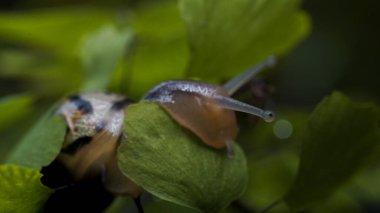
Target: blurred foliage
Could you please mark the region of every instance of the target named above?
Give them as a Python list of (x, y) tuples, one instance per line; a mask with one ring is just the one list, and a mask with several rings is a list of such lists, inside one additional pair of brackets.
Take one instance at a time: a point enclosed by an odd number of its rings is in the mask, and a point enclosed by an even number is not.
[(298, 173), (294, 183), (285, 197), (285, 200), (292, 209), (297, 210), (304, 210), (329, 197), (336, 189), (347, 181), (369, 158), (379, 144), (380, 138), (380, 112), (378, 107), (373, 104), (356, 104), (352, 102), (340, 93), (334, 93), (326, 98), (320, 103), (312, 114), (310, 118), (303, 142), (300, 163)]
[[(372, 100), (378, 103), (380, 99), (378, 83), (377, 60), (379, 30), (374, 20), (380, 19), (375, 8), (379, 3), (370, 0), (345, 2), (343, 7), (339, 0), (326, 1), (307, 0), (302, 5), (312, 17), (314, 25), (310, 35), (294, 49), (290, 51), (309, 31), (309, 17), (300, 8), (300, 0), (283, 1), (254, 0), (220, 1), (190, 0), (139, 0), (85, 1), (7, 0), (0, 2), (0, 93), (2, 97), (0, 101), (0, 162), (4, 163), (7, 155), (12, 156), (7, 160), (38, 169), (49, 164), (59, 150), (64, 128), (58, 119), (46, 119), (50, 114), (36, 123), (37, 119), (64, 95), (78, 91), (105, 90), (126, 94), (136, 100), (155, 84), (168, 79), (192, 78), (211, 82), (220, 83), (247, 68), (270, 54), (278, 54), (283, 57), (276, 68), (264, 74), (275, 87), (273, 98), (252, 96), (254, 90), (251, 84), (236, 98), (269, 108), (274, 108), (279, 117), (273, 124), (266, 124), (246, 115), (239, 115), (240, 133), (238, 139), (246, 155), (249, 175), (247, 189), (242, 198), (232, 203), (224, 212), (249, 212), (256, 211), (285, 196), (285, 201), (273, 208), (271, 212), (284, 212), (288, 210), (287, 204), (296, 209), (311, 207), (313, 212), (377, 212), (380, 208), (380, 179), (379, 142), (379, 109), (375, 104), (364, 106), (355, 100)], [(30, 174), (33, 179), (29, 187), (34, 187), (36, 203), (30, 202), (37, 208), (47, 196), (36, 183), (38, 171), (2, 165), (0, 176), (14, 174)], [(193, 211), (161, 200), (155, 200), (145, 204), (147, 212)], [(353, 102), (341, 94), (335, 93), (320, 103), (309, 118), (310, 112), (322, 98), (337, 88), (352, 98)], [(13, 175), (11, 181), (24, 181), (23, 177)], [(125, 207), (125, 200), (118, 204), (119, 210)], [(0, 185), (9, 182), (2, 179)], [(171, 131), (162, 127), (161, 131)]]
[(299, 9), (300, 0), (280, 1), (273, 0), (268, 1), (235, 0), (233, 3), (228, 0), (180, 0), (179, 5), (187, 27), (191, 53), (191, 59), (188, 70), (188, 75), (199, 77), (206, 79), (230, 78), (263, 59), (267, 56), (272, 54), (279, 55), (285, 52), (306, 35), (309, 29), (309, 20), (307, 15)]
[(84, 40), (81, 51), (82, 60), (87, 74), (85, 83), (82, 87), (81, 91), (104, 91), (110, 83), (112, 75), (109, 75), (110, 71), (114, 70), (122, 57), (127, 50), (128, 52), (128, 44), (130, 44), (132, 39), (132, 32), (128, 29), (124, 29), (119, 31), (111, 26), (100, 29), (90, 37)]
[(126, 84), (127, 94), (133, 98), (138, 99), (153, 86), (163, 81), (170, 79), (179, 79), (185, 77), (185, 71), (189, 56), (185, 28), (176, 4), (172, 1), (158, 2), (160, 3), (143, 4), (135, 9), (131, 16), (130, 25), (136, 35), (136, 47), (133, 54), (128, 58), (127, 63), (129, 62), (128, 77), (124, 83)]
[(0, 125), (0, 129), (4, 129), (5, 127), (13, 124), (26, 116), (31, 112), (30, 108), (32, 103), (32, 98), (26, 95), (17, 95), (13, 96), (3, 97), (0, 101), (0, 110), (1, 116)]
[[(2, 39), (3, 47), (0, 55), (1, 69), (0, 76), (6, 81), (13, 80), (22, 87), (21, 91), (27, 90), (34, 93), (40, 97), (50, 98), (60, 96), (69, 91), (78, 90), (79, 85), (84, 79), (84, 74), (82, 70), (80, 58), (80, 45), (84, 35), (91, 33), (99, 28), (112, 21), (112, 12), (106, 10), (86, 7), (80, 8), (67, 7), (65, 8), (42, 9), (27, 11), (22, 11), (0, 14), (0, 36)], [(2, 93), (9, 91), (5, 88)], [(27, 85), (32, 85), (26, 88), (22, 88)]]

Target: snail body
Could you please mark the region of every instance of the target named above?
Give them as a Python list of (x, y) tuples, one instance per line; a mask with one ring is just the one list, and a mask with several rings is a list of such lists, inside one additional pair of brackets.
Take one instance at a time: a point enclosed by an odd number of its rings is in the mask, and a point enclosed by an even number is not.
[(205, 143), (210, 146), (218, 149), (224, 147), (236, 137), (238, 131), (237, 127), (235, 114), (230, 110), (229, 110), (219, 106), (217, 97), (227, 97), (228, 94), (222, 87), (205, 83), (193, 81), (168, 81), (157, 85), (143, 98), (150, 101), (159, 102), (162, 107), (181, 125), (186, 128), (191, 130), (195, 134)]

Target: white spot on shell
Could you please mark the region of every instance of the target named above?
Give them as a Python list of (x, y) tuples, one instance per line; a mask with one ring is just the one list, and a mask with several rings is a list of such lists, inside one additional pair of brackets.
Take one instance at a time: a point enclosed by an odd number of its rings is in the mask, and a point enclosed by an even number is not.
[[(92, 136), (96, 134), (99, 127), (101, 127), (110, 132), (113, 136), (117, 137), (121, 134), (123, 126), (124, 114), (124, 110), (115, 111), (111, 110), (112, 107), (115, 101), (120, 101), (125, 97), (113, 94), (95, 93), (86, 93), (84, 94), (80, 94), (80, 98), (89, 102), (93, 108), (92, 113), (84, 114), (77, 118), (73, 126), (73, 140), (85, 136)], [(61, 114), (65, 116), (67, 120), (71, 120), (74, 114), (78, 112), (77, 106), (69, 100), (68, 100), (57, 110), (57, 114)]]

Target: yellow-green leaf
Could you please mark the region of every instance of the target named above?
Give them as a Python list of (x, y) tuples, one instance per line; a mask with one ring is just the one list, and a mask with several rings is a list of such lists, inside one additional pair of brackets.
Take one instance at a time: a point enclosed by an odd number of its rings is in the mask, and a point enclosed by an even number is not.
[(11, 213), (36, 212), (41, 211), (42, 206), (52, 192), (54, 191), (42, 185), (40, 179), (42, 175), (37, 170), (13, 165), (0, 165), (0, 212), (5, 213)]

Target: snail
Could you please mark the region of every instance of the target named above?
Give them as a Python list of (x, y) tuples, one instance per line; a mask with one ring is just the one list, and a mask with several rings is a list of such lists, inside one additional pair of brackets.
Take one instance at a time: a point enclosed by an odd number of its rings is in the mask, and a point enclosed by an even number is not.
[[(144, 190), (123, 174), (117, 164), (117, 149), (119, 145), (125, 138), (123, 129), (124, 119), (127, 114), (128, 104), (134, 103), (126, 96), (108, 93), (83, 93), (70, 96), (58, 109), (55, 113), (64, 117), (67, 129), (62, 148), (56, 160), (62, 163), (77, 181), (100, 175), (105, 189), (114, 194), (128, 195), (133, 196), (139, 212), (143, 212), (139, 199)], [(230, 97), (233, 94), (259, 72), (275, 63), (275, 57), (270, 57), (252, 68), (234, 78), (222, 86), (202, 82), (186, 80), (175, 80), (162, 82), (154, 87), (144, 95), (143, 100), (159, 103), (170, 116), (182, 126), (194, 133), (208, 146), (218, 149), (227, 148), (228, 156), (233, 157), (233, 142), (237, 135), (238, 129), (234, 111), (239, 111), (258, 116), (268, 122), (274, 120), (274, 113), (241, 102)]]
[(233, 156), (232, 144), (237, 135), (238, 129), (234, 111), (244, 112), (261, 117), (264, 121), (271, 122), (274, 118), (274, 112), (265, 110), (241, 102), (230, 97), (233, 94), (243, 85), (253, 78), (257, 73), (266, 68), (272, 66), (275, 62), (275, 57), (268, 57), (267, 59), (229, 81), (222, 86), (215, 85), (196, 81), (184, 80), (165, 81), (154, 87), (144, 95), (143, 99), (148, 101), (157, 102), (163, 107), (170, 116), (182, 126), (189, 130), (199, 137), (205, 144), (214, 148), (219, 149), (226, 147), (229, 156)]

